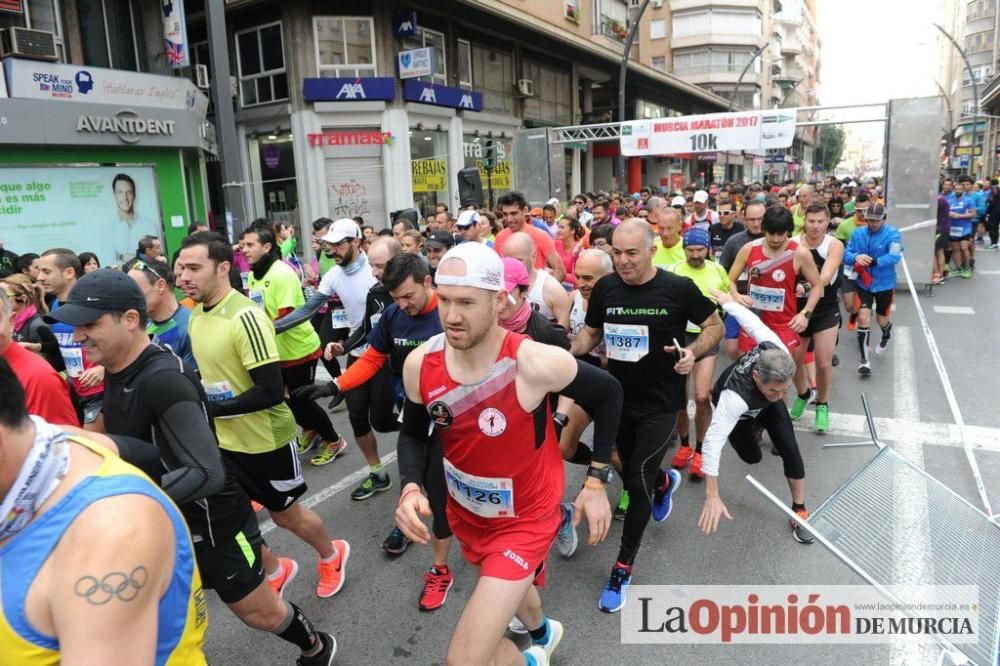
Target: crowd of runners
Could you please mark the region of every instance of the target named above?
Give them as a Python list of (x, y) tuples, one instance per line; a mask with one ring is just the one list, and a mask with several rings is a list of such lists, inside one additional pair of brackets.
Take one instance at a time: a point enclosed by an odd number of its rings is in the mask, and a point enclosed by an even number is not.
[[(300, 665), (331, 664), (338, 647), (327, 616), (309, 617), (288, 597), (293, 578), (307, 577), (318, 598), (334, 597), (348, 581), (349, 558), (399, 557), (413, 544), (431, 546), (417, 606), (428, 613), (444, 606), (454, 581), (449, 563), (461, 556), (479, 571), (447, 649), (448, 664), (548, 664), (568, 627), (547, 616), (541, 595), (550, 549), (572, 558), (582, 535), (592, 547), (606, 540), (613, 519), (624, 521), (604, 579), (592, 581), (595, 603), (608, 614), (624, 608), (632, 579), (643, 580), (641, 545), (650, 523), (668, 520), (674, 494), (685, 479), (704, 487), (699, 527), (710, 535), (728, 513), (720, 463), (727, 442), (744, 463), (781, 464), (795, 514), (789, 536), (809, 545), (806, 473), (792, 424), (812, 408), (817, 433), (831, 429), (830, 395), (835, 373), (856, 364), (858, 382), (878, 371), (878, 359), (890, 349), (896, 268), (903, 251), (900, 233), (888, 222), (880, 183), (831, 179), (781, 187), (731, 184), (671, 192), (589, 193), (535, 205), (516, 192), (502, 193), (494, 209), (401, 209), (385, 221), (321, 218), (312, 222), (311, 253), (299, 247), (295, 227), (258, 219), (234, 240), (194, 223), (178, 248), (146, 236), (124, 264), (106, 268), (82, 246), (18, 256), (8, 247), (0, 257), (0, 585), (0, 652), (15, 663), (76, 658), (106, 664), (128, 653), (145, 662), (199, 664), (209, 620), (204, 590), (212, 590), (246, 626), (296, 645)], [(384, 504), (382, 553), (352, 551), (352, 534), (332, 533), (318, 513), (304, 506), (303, 464), (320, 467), (331, 485), (345, 473), (334, 462), (356, 444), (369, 470), (350, 497), (359, 503), (392, 491), (399, 501)], [(971, 272), (977, 236), (988, 228), (994, 250), (1000, 205), (968, 183), (945, 181), (939, 207), (936, 279)], [(258, 521), (268, 517), (313, 548), (316, 560), (307, 570), (265, 542)], [(399, 473), (386, 467), (375, 433), (395, 433)], [(839, 336), (856, 338), (855, 358), (837, 358)], [(351, 432), (338, 432), (330, 415), (345, 404)], [(320, 363), (331, 380), (317, 382)]]

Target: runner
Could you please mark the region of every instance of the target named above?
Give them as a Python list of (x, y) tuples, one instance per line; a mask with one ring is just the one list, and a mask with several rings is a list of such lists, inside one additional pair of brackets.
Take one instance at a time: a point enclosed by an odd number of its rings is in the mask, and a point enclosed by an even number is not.
[[(838, 227), (834, 236), (843, 243), (846, 248), (856, 229), (865, 226), (864, 212), (871, 203), (870, 196), (865, 192), (859, 192), (856, 197), (855, 204), (852, 215), (844, 220)], [(841, 293), (844, 306), (848, 314), (848, 330), (852, 331), (856, 329), (859, 306), (857, 287), (853, 268), (845, 263), (843, 274), (847, 279), (841, 281)]]
[(262, 562), (262, 538), (249, 499), (233, 476), (227, 475), (206, 409), (207, 399), (196, 374), (169, 351), (150, 342), (145, 326), (146, 300), (135, 281), (117, 271), (97, 271), (80, 278), (66, 305), (54, 315), (74, 326), (74, 337), (82, 343), (94, 360), (107, 369), (104, 407), (105, 425), (110, 435), (132, 439), (119, 444), (121, 456), (131, 462), (135, 444), (153, 450), (153, 477), (181, 510), (194, 539), (194, 552), (206, 589), (212, 589), (247, 626), (275, 634), (301, 648), (300, 664), (331, 664), (337, 643), (330, 634), (317, 632), (298, 606), (278, 598), (266, 584)]
[(180, 305), (175, 295), (175, 286), (174, 271), (159, 262), (148, 263), (137, 259), (129, 265), (128, 275), (135, 280), (144, 294), (148, 316), (146, 331), (153, 342), (167, 348), (185, 361), (188, 365), (197, 371), (197, 365), (192, 352), (188, 329), (190, 310)]
[[(66, 324), (51, 321), (51, 329), (58, 342), (62, 363), (56, 370), (65, 370), (73, 390), (74, 398), (82, 412), (83, 429), (94, 432), (104, 432), (101, 410), (104, 387), (103, 383), (104, 369), (90, 361), (84, 349), (73, 341), (73, 327)], [(50, 314), (54, 313), (68, 297), (78, 278), (83, 275), (79, 259), (72, 251), (64, 248), (56, 248), (44, 252), (39, 260), (39, 274), (38, 281), (44, 288), (46, 292), (54, 297), (50, 307)]]
[(971, 278), (973, 222), (976, 216), (976, 210), (975, 203), (962, 186), (955, 188), (947, 198), (950, 208), (951, 225), (950, 230), (950, 240), (952, 251), (952, 260), (956, 267), (955, 275), (966, 279)]
[[(690, 425), (686, 404), (678, 411), (677, 430), (681, 444), (671, 463), (674, 469), (684, 470), (690, 463), (690, 476), (696, 479), (702, 479), (702, 446), (711, 418), (712, 409), (710, 395), (716, 362), (719, 349), (717, 345), (696, 360), (693, 372), (696, 411), (695, 418), (695, 448), (690, 447)], [(703, 295), (714, 301), (710, 294), (712, 290), (729, 290), (729, 276), (720, 265), (709, 259), (711, 240), (709, 232), (693, 226), (684, 235), (684, 245), (686, 261), (670, 267), (670, 272), (690, 279), (696, 284)], [(702, 329), (689, 321), (686, 330), (686, 346), (692, 346)]]
[[(208, 398), (224, 460), (250, 498), (267, 508), (275, 524), (288, 530), (313, 547), (319, 554), (317, 595), (327, 599), (342, 588), (351, 546), (344, 540), (332, 541), (319, 515), (295, 501), (307, 490), (296, 453), (297, 440), (295, 420), (284, 401), (284, 387), (273, 326), (267, 316), (248, 298), (232, 289), (227, 278), (233, 250), (221, 235), (204, 231), (185, 238), (178, 260), (178, 287), (198, 304), (192, 314), (188, 331)], [(289, 558), (276, 559), (266, 548), (263, 552), (268, 581), (274, 591), (282, 590), (297, 573), (297, 564)]]
[(534, 267), (536, 250), (531, 237), (523, 232), (510, 234), (504, 246), (502, 256), (515, 258), (523, 263), (529, 275), (530, 285), (526, 296), (532, 310), (540, 314), (547, 319), (561, 326), (564, 330), (568, 329), (571, 301), (565, 288), (545, 270), (539, 270)]
[(871, 313), (874, 306), (877, 321), (882, 331), (881, 339), (875, 350), (876, 356), (881, 356), (886, 350), (891, 338), (892, 324), (890, 317), (896, 282), (896, 265), (901, 260), (903, 248), (899, 231), (884, 222), (886, 216), (883, 204), (873, 204), (865, 210), (864, 216), (867, 226), (859, 229), (853, 234), (844, 254), (844, 264), (857, 274), (856, 282), (861, 303), (859, 312), (857, 333), (861, 359), (858, 371), (862, 376), (869, 376), (872, 372), (869, 351)]
[(697, 190), (693, 196), (693, 212), (685, 222), (684, 227), (685, 230), (693, 227), (708, 231), (711, 226), (719, 222), (719, 217), (717, 213), (709, 207), (709, 193), (703, 190)]
[(735, 235), (745, 230), (744, 226), (740, 221), (731, 203), (720, 203), (718, 207), (719, 221), (711, 225), (709, 229), (711, 248), (711, 256), (717, 262), (727, 241)]
[[(758, 344), (726, 369), (715, 383), (712, 394), (715, 411), (706, 438), (703, 470), (706, 475), (706, 499), (699, 520), (699, 526), (707, 535), (715, 531), (722, 516), (732, 519), (719, 494), (719, 464), (721, 453), (727, 439), (745, 463), (754, 464), (761, 462), (762, 453), (754, 433), (755, 425), (765, 428), (783, 460), (784, 471), (792, 496), (792, 510), (804, 521), (809, 515), (805, 505), (805, 471), (792, 425), (783, 398), (792, 383), (797, 367), (781, 337), (750, 311), (738, 303), (732, 294), (719, 291), (713, 293), (728, 315), (738, 319), (742, 328)], [(792, 522), (793, 538), (800, 543), (811, 544), (815, 539), (808, 530)]]
[(526, 233), (534, 240), (536, 251), (534, 261), (534, 269), (548, 269), (555, 280), (560, 283), (565, 279), (566, 269), (555, 247), (553, 239), (545, 232), (533, 226), (528, 217), (528, 204), (520, 192), (510, 192), (498, 198), (497, 207), (503, 216), (504, 229), (497, 234), (494, 243), (494, 249), (501, 257), (505, 256), (504, 245), (513, 233), (522, 232)]
[[(618, 612), (625, 604), (634, 562), (651, 515), (659, 523), (670, 515), (672, 495), (680, 484), (681, 474), (672, 469), (665, 473), (660, 468), (679, 410), (686, 407), (684, 376), (692, 371), (696, 358), (706, 355), (722, 338), (723, 327), (713, 303), (702, 295), (693, 282), (654, 267), (655, 236), (647, 223), (630, 219), (616, 229), (613, 240), (616, 273), (600, 279), (591, 292), (585, 324), (573, 341), (572, 354), (584, 356), (603, 340), (606, 346), (609, 370), (622, 384), (626, 401), (616, 442), (623, 469), (623, 484), (630, 494), (619, 553), (598, 605), (606, 612)], [(697, 322), (703, 330), (691, 347), (678, 347), (688, 321)]]
[[(733, 235), (726, 242), (719, 256), (718, 261), (727, 271), (731, 269), (736, 257), (743, 246), (752, 241), (762, 238), (763, 234), (761, 227), (766, 207), (765, 203), (751, 199), (743, 207), (742, 221), (744, 225), (744, 230)], [(738, 347), (739, 333), (739, 325), (734, 317), (725, 317), (725, 324), (726, 329), (724, 346), (727, 356), (733, 359), (737, 358), (740, 354)], [(745, 270), (737, 277), (736, 286), (739, 294), (746, 294), (748, 277)]]
[(682, 219), (680, 213), (675, 209), (667, 207), (661, 198), (652, 197), (650, 201), (655, 208), (651, 208), (649, 218), (658, 228), (658, 237), (655, 239), (653, 265), (659, 268), (666, 268), (685, 260), (682, 239)]
[(4, 605), (0, 618), (0, 651), (6, 664), (65, 664), (166, 663), (199, 666), (207, 663), (202, 650), (207, 622), (204, 595), (189, 532), (179, 511), (165, 494), (136, 469), (113, 454), (116, 445), (104, 435), (64, 430), (26, 412), (24, 391), (6, 361), (0, 360), (0, 441), (4, 442), (0, 466), (0, 590)]
[[(544, 616), (539, 595), (532, 585), (544, 586), (546, 557), (560, 524), (563, 469), (548, 411), (548, 393), (561, 393), (595, 409), (595, 452), (589, 475), (575, 502), (577, 523), (585, 514), (589, 522), (591, 546), (603, 540), (610, 524), (610, 509), (604, 489), (610, 472), (607, 465), (621, 407), (621, 388), (610, 376), (586, 364), (574, 361), (568, 353), (503, 330), (496, 324), (497, 314), (508, 296), (503, 287), (503, 267), (500, 258), (479, 243), (456, 246), (442, 261), (438, 275), (440, 314), (445, 333), (436, 336), (407, 356), (404, 368), (406, 403), (399, 443), (401, 475), (409, 479), (424, 479), (424, 454), (420, 449), (432, 422), (441, 439), (448, 490), (448, 521), (467, 559), (481, 574), (456, 628), (447, 652), (449, 664), (546, 664), (564, 634), (561, 624)], [(430, 535), (421, 518), (429, 514), (429, 504), (415, 481), (404, 486), (396, 521), (410, 539), (426, 544)], [(502, 636), (514, 614), (530, 631), (533, 645), (521, 655), (514, 643)]]
[[(844, 249), (843, 244), (828, 233), (829, 225), (829, 212), (826, 206), (819, 202), (814, 202), (805, 208), (805, 223), (803, 233), (794, 240), (809, 251), (820, 274), (823, 294), (816, 305), (807, 327), (801, 336), (806, 342), (806, 348), (812, 350), (816, 366), (816, 389), (815, 427), (818, 432), (825, 432), (829, 427), (829, 411), (828, 402), (833, 380), (833, 358), (838, 339), (841, 318), (838, 294)], [(800, 419), (807, 405), (804, 401), (796, 400), (789, 415), (793, 421)], [(803, 295), (798, 297), (798, 307), (801, 311), (808, 308), (808, 299)]]

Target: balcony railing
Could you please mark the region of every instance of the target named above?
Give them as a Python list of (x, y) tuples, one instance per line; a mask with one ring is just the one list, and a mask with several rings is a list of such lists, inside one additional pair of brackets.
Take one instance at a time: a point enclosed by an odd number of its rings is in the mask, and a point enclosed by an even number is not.
[(628, 24), (612, 17), (601, 14), (600, 33), (620, 43), (624, 44), (627, 39), (629, 28)]

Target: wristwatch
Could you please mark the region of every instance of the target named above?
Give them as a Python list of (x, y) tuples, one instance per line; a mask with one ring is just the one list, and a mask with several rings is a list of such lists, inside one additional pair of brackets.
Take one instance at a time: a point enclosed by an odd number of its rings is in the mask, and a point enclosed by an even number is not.
[(610, 482), (613, 477), (613, 469), (610, 465), (602, 468), (589, 467), (587, 473), (588, 477), (596, 478), (606, 484)]
[(569, 417), (564, 413), (558, 411), (553, 413), (552, 418), (555, 423), (561, 428), (565, 428), (569, 421)]
[(808, 310), (804, 309), (799, 313), (806, 319), (808, 320), (812, 317), (812, 312)]

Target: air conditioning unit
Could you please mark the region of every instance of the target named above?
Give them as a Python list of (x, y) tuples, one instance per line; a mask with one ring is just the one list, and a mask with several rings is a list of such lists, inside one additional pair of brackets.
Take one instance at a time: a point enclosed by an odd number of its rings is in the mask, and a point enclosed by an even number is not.
[(524, 97), (534, 97), (534, 84), (533, 80), (527, 79), (519, 79), (517, 82), (517, 89), (519, 94)]
[(0, 57), (16, 56), (23, 58), (36, 60), (57, 61), (58, 57), (55, 34), (47, 31), (29, 29), (20, 27), (13, 27), (0, 31)]
[(207, 66), (202, 64), (198, 64), (194, 66), (195, 79), (195, 83), (198, 88), (207, 90), (210, 86)]
[(652, 0), (651, 4), (654, 9), (659, 9), (663, 7), (663, 0)]

